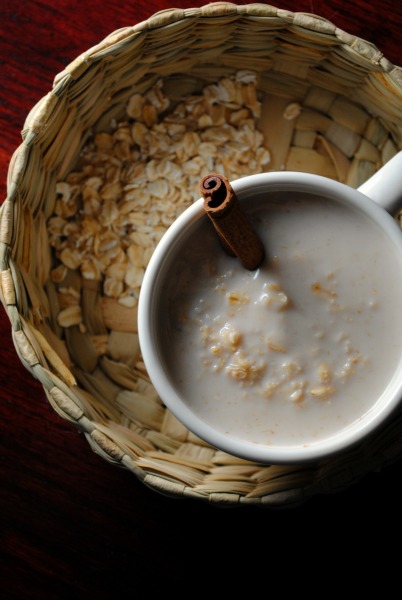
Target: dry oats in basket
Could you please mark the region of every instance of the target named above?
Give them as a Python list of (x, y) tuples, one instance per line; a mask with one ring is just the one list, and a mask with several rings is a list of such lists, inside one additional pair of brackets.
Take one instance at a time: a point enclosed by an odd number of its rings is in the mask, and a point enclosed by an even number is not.
[[(200, 93), (185, 97), (180, 103), (172, 103), (164, 91), (163, 82), (159, 82), (144, 95), (133, 94), (126, 105), (126, 119), (111, 124), (110, 130), (94, 134), (82, 151), (79, 162), (65, 180), (57, 183), (57, 199), (54, 213), (48, 222), (48, 231), (56, 262), (51, 274), (52, 280), (61, 287), (68, 270), (78, 270), (84, 279), (101, 281), (104, 296), (113, 298), (126, 307), (136, 307), (144, 272), (155, 246), (165, 231), (181, 212), (200, 196), (199, 181), (208, 172), (215, 171), (223, 173), (232, 180), (248, 174), (261, 172), (270, 163), (270, 152), (264, 145), (264, 138), (258, 127), (261, 105), (257, 96), (256, 77), (252, 72), (240, 71), (235, 76), (223, 78), (218, 83), (205, 85)], [(81, 324), (80, 296), (73, 291), (68, 306), (62, 308), (58, 316), (59, 325), (65, 327)]]

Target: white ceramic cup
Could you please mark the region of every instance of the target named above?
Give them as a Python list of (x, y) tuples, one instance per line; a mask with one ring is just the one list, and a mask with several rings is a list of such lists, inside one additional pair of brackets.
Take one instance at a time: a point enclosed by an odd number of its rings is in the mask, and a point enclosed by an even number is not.
[[(200, 227), (210, 227), (201, 198), (176, 219), (156, 247), (145, 274), (139, 300), (138, 318), (139, 338), (144, 362), (152, 382), (165, 405), (189, 430), (216, 448), (246, 459), (266, 464), (293, 464), (324, 459), (352, 447), (376, 432), (390, 418), (402, 399), (402, 326), (398, 325), (402, 315), (402, 264), (402, 233), (393, 216), (402, 201), (402, 186), (399, 181), (402, 170), (402, 153), (398, 153), (373, 177), (357, 190), (336, 181), (310, 174), (294, 172), (274, 172), (247, 176), (232, 182), (233, 189), (247, 212), (252, 209), (253, 198), (258, 198), (260, 209), (264, 202), (269, 203), (271, 194), (280, 194), (291, 197), (306, 194), (343, 207), (369, 223), (386, 238), (386, 269), (381, 262), (371, 265), (370, 272), (382, 276), (381, 283), (387, 287), (380, 301), (384, 306), (379, 318), (385, 323), (375, 324), (375, 317), (370, 317), (378, 331), (390, 331), (382, 342), (389, 355), (385, 363), (392, 366), (374, 401), (347, 423), (311, 438), (285, 437), (276, 442), (277, 435), (264, 437), (264, 431), (271, 431), (270, 399), (260, 402), (256, 412), (259, 430), (258, 436), (254, 436), (252, 423), (246, 420), (253, 411), (253, 388), (248, 389), (250, 408), (245, 409), (242, 400), (225, 402), (223, 409), (219, 404), (220, 400), (209, 401), (201, 412), (190, 400), (195, 390), (204, 386), (207, 381), (213, 390), (215, 374), (207, 370), (185, 389), (178, 380), (187, 377), (190, 371), (197, 371), (203, 367), (196, 357), (186, 361), (187, 348), (182, 355), (177, 354), (169, 339), (169, 293), (174, 289), (175, 298), (180, 297), (180, 283), (176, 283), (178, 259), (192, 260), (190, 250)], [(357, 368), (357, 377), (363, 380), (384, 366), (380, 359), (366, 361), (364, 342), (359, 351), (367, 365)], [(342, 335), (329, 327), (328, 333), (318, 332), (323, 337), (337, 334), (339, 339), (349, 336), (344, 317)], [(345, 247), (351, 242), (340, 228), (337, 235)], [(287, 411), (294, 409), (296, 418), (304, 408), (297, 406), (290, 408), (291, 403), (285, 403)], [(199, 281), (200, 264), (193, 264), (194, 281)], [(335, 405), (335, 401), (325, 399), (323, 404)], [(352, 396), (348, 406), (352, 406), (356, 400)], [(331, 411), (328, 420), (336, 419)], [(326, 358), (317, 356), (318, 363)], [(296, 419), (295, 431), (300, 431)], [(210, 386), (207, 395), (212, 395)], [(391, 334), (396, 338), (391, 342)]]

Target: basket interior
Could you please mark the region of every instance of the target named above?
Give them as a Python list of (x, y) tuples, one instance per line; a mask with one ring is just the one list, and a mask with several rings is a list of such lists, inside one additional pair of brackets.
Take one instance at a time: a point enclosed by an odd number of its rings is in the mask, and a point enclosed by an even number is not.
[[(261, 150), (246, 162), (213, 154), (205, 164), (224, 171), (229, 180), (263, 170), (292, 170), (319, 173), (357, 188), (401, 149), (402, 95), (401, 70), (388, 62), (375, 47), (342, 31), (322, 18), (261, 5), (236, 6), (219, 2), (199, 9), (162, 11), (145, 22), (115, 32), (73, 62), (55, 78), (53, 89), (33, 108), (24, 125), (23, 142), (14, 155), (9, 168), (8, 195), (1, 212), (1, 297), (10, 319), (15, 347), (24, 365), (42, 382), (46, 395), (56, 411), (84, 432), (92, 448), (106, 459), (130, 469), (142, 482), (163, 493), (231, 504), (286, 505), (298, 503), (316, 493), (341, 489), (371, 469), (378, 469), (398, 457), (398, 419), (366, 447), (358, 448), (339, 459), (302, 467), (255, 464), (218, 451), (198, 439), (167, 411), (152, 387), (141, 360), (136, 321), (137, 302), (143, 265), (136, 262), (145, 235), (141, 258), (148, 257), (161, 234), (182, 209), (199, 196), (197, 183), (204, 173), (192, 162), (183, 181), (183, 166), (197, 155), (186, 155), (179, 169), (162, 172), (163, 149), (161, 123), (181, 124), (174, 139), (179, 141), (190, 131), (180, 109), (184, 99), (200, 97), (208, 87), (215, 114), (227, 116), (245, 108), (261, 136)], [(103, 231), (111, 230), (124, 194), (133, 203), (129, 213), (133, 283), (120, 285), (120, 296), (115, 294), (107, 270), (86, 262), (87, 270), (82, 272), (82, 257), (73, 256), (74, 236), (82, 235), (83, 212), (90, 206), (102, 214)], [(160, 145), (144, 153), (138, 138), (152, 130), (160, 132)], [(176, 190), (185, 187), (188, 199), (171, 200), (164, 186), (174, 181)], [(221, 123), (218, 118), (210, 135), (215, 146)], [(70, 254), (61, 259), (67, 238)], [(148, 186), (151, 161), (154, 187)], [(244, 96), (240, 106), (231, 93)], [(141, 97), (152, 114), (146, 117)]]

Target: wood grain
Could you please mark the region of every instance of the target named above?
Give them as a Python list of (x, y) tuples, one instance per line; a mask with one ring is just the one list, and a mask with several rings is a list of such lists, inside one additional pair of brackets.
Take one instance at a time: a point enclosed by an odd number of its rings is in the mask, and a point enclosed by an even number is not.
[[(107, 463), (92, 452), (81, 434), (59, 418), (47, 402), (42, 388), (22, 366), (13, 348), (8, 317), (0, 306), (0, 589), (5, 599), (58, 598), (120, 598), (168, 591), (188, 595), (195, 590), (209, 594), (217, 586), (210, 581), (212, 574), (228, 590), (237, 577), (260, 587), (268, 570), (275, 578), (275, 567), (285, 560), (289, 566), (307, 539), (325, 548), (334, 541), (349, 539), (353, 530), (352, 542), (343, 546), (342, 565), (350, 562), (358, 552), (361, 559), (367, 554), (363, 544), (368, 532), (378, 551), (398, 525), (402, 494), (399, 485), (402, 467), (399, 462), (380, 473), (373, 473), (342, 493), (314, 498), (298, 508), (284, 511), (264, 511), (257, 509), (222, 509), (197, 503), (166, 498), (147, 488), (133, 476)], [(29, 110), (49, 89), (56, 74), (75, 57), (114, 30), (148, 18), (153, 12), (173, 5), (160, 0), (130, 2), (83, 0), (15, 0), (11, 3), (0, 0), (0, 199), (5, 197), (8, 165), (13, 152), (20, 142), (20, 133)], [(402, 3), (331, 0), (326, 1), (275, 2), (279, 8), (316, 13), (332, 21), (340, 28), (371, 41), (395, 64), (402, 64), (400, 49), (400, 32), (402, 25)], [(314, 558), (314, 574), (327, 567), (325, 551)], [(173, 6), (184, 8), (201, 5), (205, 2), (179, 0)], [(226, 569), (223, 555), (229, 559), (230, 573)], [(256, 541), (263, 542), (263, 552), (257, 549)]]

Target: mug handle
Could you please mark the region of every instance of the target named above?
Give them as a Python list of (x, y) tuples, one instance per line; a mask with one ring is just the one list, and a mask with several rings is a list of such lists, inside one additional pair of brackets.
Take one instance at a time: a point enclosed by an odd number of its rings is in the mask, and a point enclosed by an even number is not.
[(378, 171), (357, 189), (370, 198), (392, 215), (402, 208), (402, 151), (399, 152), (391, 159)]

